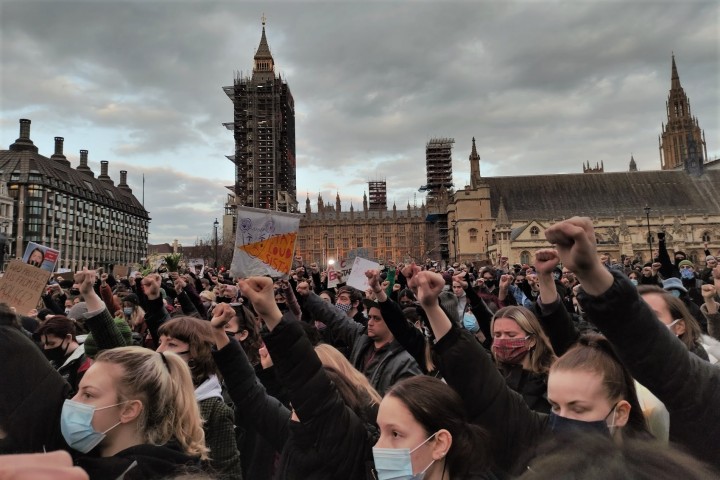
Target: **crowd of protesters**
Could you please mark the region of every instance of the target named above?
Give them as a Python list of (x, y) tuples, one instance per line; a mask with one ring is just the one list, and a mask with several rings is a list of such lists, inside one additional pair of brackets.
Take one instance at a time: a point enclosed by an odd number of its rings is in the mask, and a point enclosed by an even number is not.
[(443, 269), (432, 262), (388, 263), (382, 269), (365, 271), (368, 287), (365, 292), (341, 283), (329, 288), (327, 274), (318, 264), (297, 265), (286, 279), (259, 277), (236, 279), (216, 270), (150, 273), (123, 278), (87, 269), (49, 283), (38, 309), (23, 317), (3, 303), (0, 310), (0, 478), (107, 479), (419, 479), (434, 480), (583, 478), (690, 479), (720, 478), (720, 434), (720, 266), (707, 249), (701, 266), (678, 251), (670, 258), (662, 234), (654, 261), (646, 264), (624, 257), (616, 260), (598, 250), (591, 221), (577, 217), (550, 226), (545, 235), (554, 248), (538, 250), (531, 265), (512, 265), (501, 255), (494, 266), (455, 263)]

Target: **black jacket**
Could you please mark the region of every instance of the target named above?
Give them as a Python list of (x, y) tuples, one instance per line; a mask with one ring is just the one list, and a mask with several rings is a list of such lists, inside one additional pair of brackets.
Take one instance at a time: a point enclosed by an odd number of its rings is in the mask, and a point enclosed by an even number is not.
[(372, 459), (371, 447), (376, 441), (375, 431), (369, 423), (346, 405), (334, 385), (329, 379), (302, 328), (298, 322), (286, 318), (264, 339), (280, 380), (287, 387), (292, 405), (301, 422), (290, 421), (291, 412), (276, 399), (268, 395), (256, 378), (253, 369), (239, 344), (234, 341), (213, 355), (225, 381), (230, 394), (237, 407), (245, 413), (240, 420), (263, 436), (282, 454), (275, 479), (365, 479), (368, 464)]
[(395, 383), (404, 378), (422, 374), (418, 365), (411, 355), (395, 340), (382, 349), (373, 361), (365, 367), (366, 356), (374, 346), (373, 341), (365, 334), (366, 328), (361, 324), (357, 323), (313, 293), (309, 293), (305, 301), (305, 307), (313, 313), (315, 319), (324, 323), (329, 331), (330, 338), (340, 340), (352, 347), (349, 359), (355, 368), (364, 373), (381, 396)]
[(83, 456), (76, 461), (76, 465), (80, 466), (88, 473), (90, 480), (149, 480), (171, 478), (183, 473), (200, 473), (200, 464), (197, 458), (189, 456), (170, 447), (145, 444), (131, 447), (120, 452), (110, 457), (99, 457)]
[(720, 458), (718, 447), (720, 443), (720, 411), (716, 406), (720, 404), (720, 369), (694, 355), (660, 322), (647, 304), (641, 299), (633, 285), (620, 273), (612, 272), (616, 280), (608, 291), (596, 298), (581, 292), (578, 298), (590, 318), (614, 346), (616, 351), (635, 379), (650, 390), (666, 407), (670, 414), (670, 440), (684, 446), (693, 454), (716, 468), (720, 468)]

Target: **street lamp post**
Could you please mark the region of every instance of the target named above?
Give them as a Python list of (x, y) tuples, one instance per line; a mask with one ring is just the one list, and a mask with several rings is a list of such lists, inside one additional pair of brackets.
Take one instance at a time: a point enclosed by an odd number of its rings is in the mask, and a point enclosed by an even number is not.
[(214, 228), (214, 239), (215, 253), (214, 264), (214, 268), (217, 269), (218, 265), (218, 229), (219, 223), (217, 219), (218, 218), (216, 218), (213, 224)]
[(323, 235), (324, 240), (323, 251), (323, 264), (326, 269), (327, 269), (328, 263), (328, 234), (326, 231)]
[(651, 209), (647, 204), (644, 208), (645, 214), (646, 214), (647, 224), (647, 240), (649, 248), (649, 256), (650, 260), (649, 260), (652, 264), (653, 260), (652, 249), (652, 235), (650, 229), (650, 224), (649, 217)]
[(487, 230), (485, 230), (486, 244), (486, 255), (488, 260), (490, 259), (489, 248), (489, 233), (491, 233)]

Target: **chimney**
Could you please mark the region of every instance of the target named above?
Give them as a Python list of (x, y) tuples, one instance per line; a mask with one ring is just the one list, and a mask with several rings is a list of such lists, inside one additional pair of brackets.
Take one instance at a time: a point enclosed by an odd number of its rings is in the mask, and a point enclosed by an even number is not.
[(50, 158), (60, 163), (69, 167), (70, 163), (65, 156), (63, 152), (63, 148), (64, 138), (62, 137), (55, 137), (55, 149), (54, 153)]
[(88, 165), (88, 150), (80, 150), (80, 162), (77, 170), (90, 176), (94, 178), (94, 174)]
[(28, 151), (38, 152), (38, 148), (35, 146), (30, 138), (30, 128), (31, 120), (27, 119), (20, 119), (20, 131), (19, 138), (8, 148), (12, 151)]
[(132, 193), (132, 192), (131, 188), (127, 185), (127, 171), (125, 170), (121, 170), (120, 173), (120, 181), (118, 185), (118, 188), (127, 192)]
[(105, 160), (100, 162), (101, 166), (101, 172), (98, 178), (100, 180), (111, 185), (114, 185), (114, 183), (108, 174), (108, 170), (109, 162)]
[(20, 134), (19, 139), (24, 139), (29, 140), (30, 138), (30, 130), (31, 120), (27, 119), (20, 119)]

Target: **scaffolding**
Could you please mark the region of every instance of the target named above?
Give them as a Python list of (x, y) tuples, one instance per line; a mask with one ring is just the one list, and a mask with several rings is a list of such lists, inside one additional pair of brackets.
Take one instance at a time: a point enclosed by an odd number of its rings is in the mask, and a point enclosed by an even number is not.
[(453, 187), (452, 176), (452, 150), (454, 142), (454, 138), (432, 138), (426, 145), (426, 167), (427, 183), (424, 187), (428, 195), (428, 201), (437, 200), (449, 191)]
[(387, 211), (387, 185), (385, 180), (380, 181), (368, 181), (369, 197), (369, 210)]

